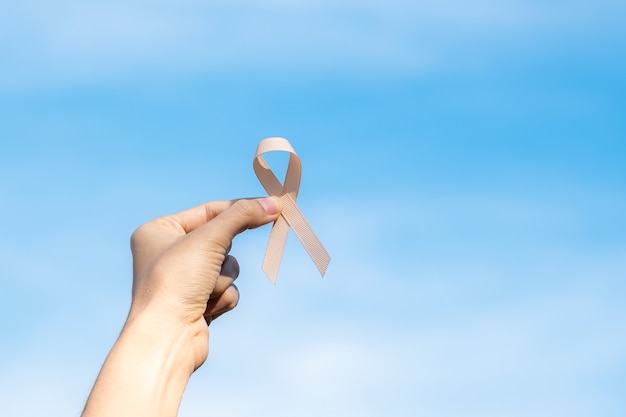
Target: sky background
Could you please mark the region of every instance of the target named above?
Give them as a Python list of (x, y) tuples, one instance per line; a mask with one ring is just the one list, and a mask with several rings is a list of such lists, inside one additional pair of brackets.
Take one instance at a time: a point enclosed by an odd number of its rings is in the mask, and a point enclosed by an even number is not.
[(78, 416), (101, 364), (121, 328), (129, 305), (132, 276), (129, 237), (135, 228), (150, 219), (211, 200), (263, 195), (251, 166), (257, 143), (266, 136), (288, 137), (304, 164), (298, 204), (333, 258), (323, 280), (293, 234), (289, 238), (276, 287), (268, 282), (260, 268), (270, 227), (247, 232), (236, 239), (232, 252), (240, 261), (240, 306), (211, 325), (211, 352), (205, 365), (191, 378), (179, 416), (379, 416), (410, 417), (626, 416), (626, 4), (622, 1), (467, 1), (273, 0), (237, 1), (164, 0), (0, 2), (0, 413), (7, 416)]

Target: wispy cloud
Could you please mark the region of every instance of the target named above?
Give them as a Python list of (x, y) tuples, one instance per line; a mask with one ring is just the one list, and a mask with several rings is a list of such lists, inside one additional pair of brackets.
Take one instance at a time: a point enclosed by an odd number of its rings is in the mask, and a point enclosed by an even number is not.
[[(212, 325), (210, 359), (191, 380), (180, 416), (228, 415), (317, 416), (544, 416), (623, 415), (623, 402), (614, 387), (622, 383), (626, 349), (623, 298), (626, 272), (625, 201), (619, 137), (623, 137), (622, 102), (614, 83), (623, 59), (615, 53), (624, 40), (623, 2), (460, 1), (424, 2), (250, 0), (227, 2), (184, 1), (26, 2), (5, 3), (0, 18), (0, 90), (42, 89), (124, 81), (121, 86), (44, 94), (6, 94), (1, 104), (10, 116), (3, 125), (2, 193), (0, 243), (1, 326), (7, 335), (0, 358), (1, 409), (10, 415), (76, 415), (128, 309), (131, 274), (128, 236), (141, 221), (216, 196), (252, 195), (261, 191), (250, 170), (251, 137), (267, 129), (287, 130), (304, 136), (297, 147), (305, 166), (300, 206), (334, 259), (322, 280), (294, 235), (290, 235), (276, 287), (267, 282), (260, 268), (269, 228), (247, 232), (235, 240), (232, 253), (241, 261), (239, 308)], [(162, 88), (165, 83), (135, 89), (130, 81), (154, 78), (177, 81), (187, 75), (226, 74), (224, 86)], [(453, 77), (430, 78), (388, 87), (386, 81), (399, 74), (423, 74), (449, 70)], [(366, 76), (385, 82), (307, 82), (310, 74)], [(238, 82), (263, 72), (279, 76), (276, 87)], [(495, 62), (500, 79), (468, 73), (473, 67)], [(289, 77), (307, 77), (306, 82), (281, 82)], [(581, 64), (571, 79), (572, 62)], [(527, 77), (526, 63), (537, 72)]]
[[(422, 205), (401, 204), (394, 216), (383, 215), (385, 206), (350, 204), (326, 208), (306, 206), (312, 223), (334, 257), (327, 277), (321, 280), (294, 236), (290, 236), (277, 287), (267, 283), (259, 268), (268, 228), (257, 230), (236, 239), (232, 254), (240, 255), (242, 301), (236, 311), (212, 325), (210, 359), (191, 381), (180, 415), (205, 416), (207, 407), (231, 416), (258, 415), (290, 416), (341, 415), (357, 413), (363, 417), (381, 415), (385, 410), (395, 416), (413, 415), (418, 411), (431, 416), (471, 415), (498, 416), (563, 414), (586, 416), (604, 400), (597, 392), (579, 396), (587, 380), (605, 380), (626, 355), (623, 301), (614, 294), (626, 269), (623, 252), (600, 254), (575, 250), (565, 256), (560, 247), (572, 248), (537, 238), (533, 242), (544, 255), (522, 263), (513, 256), (521, 247), (477, 239), (468, 257), (442, 246), (424, 256), (424, 242), (434, 242), (443, 231), (447, 240), (462, 239), (465, 246), (473, 243), (469, 236), (452, 234), (470, 216), (484, 232), (491, 233), (504, 227), (515, 229), (578, 227), (588, 221), (584, 209), (575, 210), (559, 224), (560, 213), (568, 207), (496, 198), (467, 195), (440, 199), (440, 206), (424, 208), (424, 202), (437, 200), (422, 194)], [(21, 340), (32, 348), (14, 348), (10, 362), (5, 358), (0, 386), (5, 394), (3, 409), (30, 414), (65, 415), (76, 413), (123, 318), (120, 294), (128, 292), (128, 283), (120, 277), (107, 281), (111, 294), (106, 299), (90, 301), (90, 310), (74, 313), (85, 306), (60, 268), (50, 268), (47, 274), (33, 274), (29, 286), (58, 282), (56, 293), (74, 294), (65, 315), (47, 323), (46, 329)], [(117, 268), (107, 274), (119, 274), (129, 255), (114, 251), (107, 242), (99, 253)], [(98, 230), (91, 230), (82, 238), (73, 231), (57, 245), (72, 249), (72, 241), (82, 242)], [(24, 404), (33, 392), (42, 392), (46, 401)], [(32, 370), (16, 379), (26, 362)], [(554, 258), (559, 267), (544, 268)], [(477, 214), (471, 207), (489, 208)], [(38, 309), (52, 309), (52, 305), (43, 303)], [(72, 330), (82, 328), (79, 340)], [(97, 265), (98, 259), (88, 259), (87, 264)], [(31, 357), (47, 352), (34, 363)], [(100, 290), (82, 290), (85, 296)], [(565, 275), (567, 279), (554, 279), (555, 274)], [(467, 211), (454, 210), (458, 206), (469, 207)]]
[[(86, 3), (67, 0), (53, 4), (29, 1), (7, 4), (0, 20), (2, 67), (0, 82), (3, 86), (80, 83), (103, 79), (167, 77), (210, 72), (244, 71), (288, 73), (292, 71), (396, 71), (413, 73), (453, 65), (455, 57), (468, 48), (477, 51), (475, 43), (497, 34), (502, 40), (529, 37), (535, 39), (542, 34), (570, 33), (601, 25), (599, 19), (609, 17), (608, 25), (612, 26), (611, 12), (621, 7), (615, 2), (603, 1), (590, 9), (565, 5), (546, 5), (540, 2), (498, 2), (490, 0), (469, 3), (452, 0), (436, 3), (402, 1), (389, 3), (342, 1), (337, 2), (279, 1), (196, 2), (145, 1)], [(492, 38), (484, 47), (499, 42)]]

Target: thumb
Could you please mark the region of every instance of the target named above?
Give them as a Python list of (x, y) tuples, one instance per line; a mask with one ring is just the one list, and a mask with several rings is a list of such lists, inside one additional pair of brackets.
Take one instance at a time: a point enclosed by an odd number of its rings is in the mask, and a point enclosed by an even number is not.
[(275, 197), (267, 197), (265, 198), (249, 200), (245, 199), (238, 200), (213, 219), (197, 230), (197, 232), (225, 249), (229, 247), (234, 237), (245, 230), (255, 228), (271, 222), (277, 219), (281, 211), (281, 207), (279, 199)]

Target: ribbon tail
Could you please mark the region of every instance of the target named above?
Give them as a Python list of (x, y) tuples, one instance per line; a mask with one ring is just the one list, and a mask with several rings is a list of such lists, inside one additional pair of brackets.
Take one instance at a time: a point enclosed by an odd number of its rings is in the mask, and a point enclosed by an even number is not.
[(287, 193), (281, 197), (281, 201), (283, 209), (283, 214), (280, 218), (284, 218), (292, 229), (304, 247), (322, 276), (324, 276), (331, 258), (321, 242), (317, 237), (297, 206), (292, 198)]
[(263, 262), (262, 268), (268, 278), (272, 283), (276, 284), (277, 277), (289, 230), (289, 226), (282, 215), (275, 222), (271, 230), (270, 235)]

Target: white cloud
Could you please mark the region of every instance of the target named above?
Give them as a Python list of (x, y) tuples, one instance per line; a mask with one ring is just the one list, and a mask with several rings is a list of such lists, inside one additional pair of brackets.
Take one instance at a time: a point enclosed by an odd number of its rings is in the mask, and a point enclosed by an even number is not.
[(376, 343), (360, 340), (342, 340), (340, 335), (335, 335), (332, 339), (318, 340), (309, 345), (299, 347), (285, 357), (275, 358), (275, 364), (285, 380), (289, 382), (291, 387), (313, 395), (335, 400), (348, 397), (351, 391), (360, 391), (365, 388), (378, 386), (385, 375), (376, 363), (384, 356), (384, 351), (376, 351), (381, 347)]
[(370, 316), (350, 319), (352, 323), (322, 315), (315, 317), (294, 317), (290, 332), (280, 323), (272, 320), (252, 337), (243, 336), (253, 324), (241, 326), (250, 316), (238, 323), (231, 322), (214, 331), (213, 343), (218, 346), (204, 369), (192, 381), (181, 415), (200, 417), (213, 402), (211, 398), (220, 398), (215, 407), (230, 416), (259, 415), (320, 415), (337, 416), (357, 412), (363, 416), (375, 416), (384, 411), (393, 416), (414, 415), (418, 412), (433, 416), (464, 415), (546, 415), (567, 412), (574, 416), (585, 415), (601, 406), (605, 399), (595, 393), (581, 392), (587, 382), (601, 380), (620, 364), (626, 352), (623, 314), (615, 316), (615, 306), (583, 293), (573, 292), (564, 295), (548, 296), (521, 305), (507, 306), (482, 313), (451, 317), (445, 320), (432, 317), (433, 323), (397, 326), (392, 322), (378, 322)]
[[(82, 405), (88, 394), (91, 383), (64, 368), (48, 364), (30, 363), (27, 367), (20, 361), (20, 369), (2, 373), (0, 384), (3, 394), (0, 400), (0, 407), (4, 415), (19, 417), (24, 417), (36, 415), (63, 416), (79, 416)], [(84, 384), (80, 385), (81, 379)]]
[(397, 2), (313, 1), (286, 2), (281, 0), (221, 2), (173, 1), (79, 2), (67, 1), (47, 3), (29, 1), (6, 4), (0, 22), (2, 68), (0, 82), (3, 88), (80, 83), (121, 78), (154, 78), (231, 71), (277, 72), (282, 73), (332, 71), (357, 72), (383, 70), (414, 74), (442, 66), (449, 67), (468, 45), (486, 37), (529, 36), (534, 39), (544, 32), (574, 32), (590, 22), (599, 21), (621, 7), (610, 0), (595, 5), (592, 10), (567, 4), (548, 6), (541, 2), (497, 2), (490, 0), (468, 3), (455, 0), (435, 3), (401, 1)]
[[(512, 256), (518, 251), (487, 240), (475, 240), (473, 251), (464, 257), (441, 246), (434, 256), (420, 257), (420, 253), (443, 232), (446, 242), (458, 239), (460, 247), (472, 244), (471, 233), (453, 234), (465, 222), (473, 220), (481, 231), (543, 229), (552, 224), (555, 230), (583, 228), (590, 221), (586, 208), (529, 199), (460, 194), (450, 197), (420, 192), (420, 204), (412, 197), (398, 203), (391, 216), (387, 198), (382, 205), (348, 203), (322, 207), (304, 206), (310, 221), (333, 257), (328, 276), (322, 280), (294, 236), (290, 235), (277, 286), (270, 285), (262, 275), (260, 265), (269, 230), (265, 228), (250, 232), (236, 240), (232, 253), (241, 260), (240, 288), (243, 296), (239, 308), (212, 325), (210, 359), (190, 382), (180, 415), (190, 417), (211, 414), (230, 416), (291, 416), (342, 415), (445, 416), (588, 415), (607, 399), (586, 391), (586, 381), (603, 380), (626, 356), (626, 313), (619, 295), (626, 269), (625, 252), (617, 246), (601, 254), (569, 242), (533, 241), (542, 256), (532, 258), (534, 262), (520, 262)], [(46, 321), (47, 329), (22, 340), (29, 348), (14, 347), (3, 356), (0, 389), (6, 394), (2, 409), (13, 415), (71, 415), (78, 410), (124, 314), (117, 298), (107, 312), (108, 294), (83, 311), (84, 301), (65, 306), (63, 315), (53, 303), (37, 306), (44, 311), (54, 311), (58, 319)], [(72, 280), (61, 276), (63, 268), (50, 268), (48, 276), (32, 276), (29, 286), (37, 286), (37, 279), (59, 279), (56, 293), (71, 292)], [(57, 243), (68, 249), (85, 241), (75, 229)], [(620, 197), (588, 192), (589, 201), (610, 201), (618, 209), (624, 202)], [(121, 265), (127, 261), (106, 245), (102, 250), (110, 263)], [(26, 403), (33, 393), (41, 393), (42, 401)], [(405, 255), (399, 262), (394, 258), (399, 251)]]

